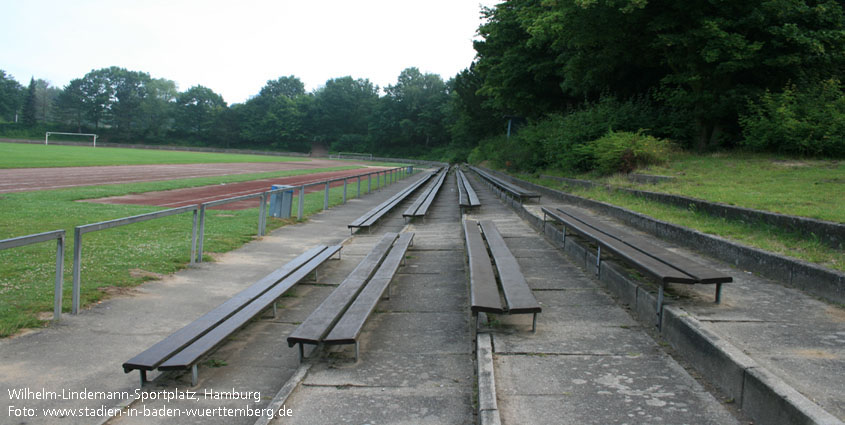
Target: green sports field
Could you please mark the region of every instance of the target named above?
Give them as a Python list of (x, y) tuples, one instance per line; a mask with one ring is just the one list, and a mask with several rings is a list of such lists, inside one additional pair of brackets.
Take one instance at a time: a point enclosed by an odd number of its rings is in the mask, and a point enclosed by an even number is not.
[(146, 149), (107, 148), (103, 147), (50, 145), (11, 143), (0, 143), (0, 169), (19, 168), (66, 167), (122, 165), (175, 164), (220, 163), (308, 161), (306, 158), (264, 155), (255, 155), (177, 151)]
[[(68, 233), (65, 252), (63, 311), (69, 312), (71, 299), (73, 230), (75, 226), (162, 210), (154, 206), (102, 204), (76, 201), (87, 199), (296, 175), (353, 169), (358, 166), (346, 166), (303, 170), (293, 170), (153, 182), (118, 184), (2, 194), (0, 198), (0, 239), (62, 229)], [(83, 251), (82, 290), (83, 305), (95, 302), (122, 288), (137, 285), (157, 274), (168, 274), (185, 267), (190, 259), (191, 214), (184, 214), (87, 234)], [(15, 334), (19, 329), (43, 326), (51, 319), (55, 257), (55, 243), (41, 243), (34, 245), (0, 251), (0, 337)], [(204, 161), (285, 160), (279, 157), (117, 149), (104, 150), (81, 147), (53, 146), (45, 150), (36, 145), (14, 145), (20, 161), (37, 166), (63, 161), (65, 166), (93, 165), (114, 164), (139, 164), (142, 157), (154, 164), (173, 163), (200, 163)], [(215, 253), (231, 251), (256, 237), (258, 218), (258, 207), (235, 211), (208, 210), (205, 236), (204, 261), (212, 261)], [(323, 209), (323, 192), (306, 194), (304, 212), (306, 217)], [(342, 201), (342, 187), (330, 190), (330, 206)], [(268, 231), (282, 226), (292, 220), (269, 219)], [(2, 149), (11, 144), (0, 144), (0, 164), (13, 163)], [(294, 212), (298, 207), (298, 198), (294, 203)]]

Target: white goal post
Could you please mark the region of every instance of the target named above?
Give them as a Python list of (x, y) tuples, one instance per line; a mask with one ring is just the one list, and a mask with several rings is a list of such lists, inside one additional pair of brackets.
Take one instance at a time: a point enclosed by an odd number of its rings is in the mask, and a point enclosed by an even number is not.
[(373, 160), (373, 154), (369, 153), (361, 153), (339, 152), (341, 153), (333, 154), (329, 155), (329, 159), (346, 159), (367, 160)]
[(98, 135), (97, 134), (83, 133), (75, 133), (55, 132), (46, 132), (45, 139), (45, 145), (49, 145), (49, 139), (50, 135), (60, 135), (83, 136), (93, 136), (93, 147), (96, 147), (96, 143)]

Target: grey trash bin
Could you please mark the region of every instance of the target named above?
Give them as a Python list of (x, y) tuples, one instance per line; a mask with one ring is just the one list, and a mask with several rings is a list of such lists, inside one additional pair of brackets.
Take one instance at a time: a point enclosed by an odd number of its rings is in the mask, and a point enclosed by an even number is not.
[(280, 218), (291, 218), (292, 203), (294, 191), (294, 187), (286, 185), (272, 185), (271, 190), (284, 189), (289, 189), (282, 192), (272, 193), (270, 199), (270, 211), (269, 209), (270, 216)]

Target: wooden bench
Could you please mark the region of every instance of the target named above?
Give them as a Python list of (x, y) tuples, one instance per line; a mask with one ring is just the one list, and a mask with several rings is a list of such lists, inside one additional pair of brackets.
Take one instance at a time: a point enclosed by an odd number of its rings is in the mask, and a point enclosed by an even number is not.
[(522, 203), (526, 200), (534, 198), (538, 199), (542, 196), (537, 193), (525, 190), (518, 186), (512, 184), (490, 174), (476, 167), (469, 166), (469, 168), (480, 176), (490, 184), (494, 189), (511, 196), (512, 198), (517, 199)]
[(299, 344), (300, 362), (305, 358), (304, 344), (316, 345), (323, 344), (330, 345), (355, 344), (355, 361), (359, 356), (359, 347), (358, 338), (365, 322), (385, 292), (389, 293), (389, 285), (399, 266), (403, 262), (405, 254), (413, 239), (414, 234), (407, 232), (402, 234), (387, 233), (339, 286), (286, 338), (290, 347)]
[(197, 384), (197, 363), (202, 357), (259, 314), (272, 306), (275, 315), (275, 301), (283, 295), (297, 283), (312, 273), (316, 273), (317, 268), (329, 258), (340, 253), (341, 246), (324, 246), (320, 245), (307, 251), (194, 321), (126, 362), (122, 365), (125, 373), (139, 369), (141, 386), (147, 381), (146, 372), (156, 369), (163, 370), (192, 370), (192, 386)]
[(353, 233), (355, 229), (364, 228), (368, 229), (391, 210), (428, 181), (437, 171), (425, 174), (420, 180), (415, 182), (408, 187), (395, 194), (348, 225), (348, 226)]
[(406, 210), (403, 214), (404, 219), (412, 219), (416, 217), (424, 217), (439, 191), (449, 170), (445, 169), (440, 171), (434, 182), (420, 194), (416, 200)]
[(670, 283), (695, 284), (716, 284), (715, 302), (720, 303), (722, 283), (732, 282), (732, 277), (656, 245), (643, 238), (612, 227), (571, 208), (560, 207), (555, 210), (543, 207), (544, 221), (549, 217), (562, 224), (564, 243), (569, 229), (595, 243), (597, 247), (596, 262), (596, 274), (600, 272), (602, 250), (610, 253), (659, 282), (657, 311), (659, 326), (662, 313), (665, 286)]
[[(478, 325), (478, 313), (507, 314), (533, 314), (532, 332), (536, 331), (537, 314), (542, 311), (523, 275), (516, 259), (509, 250), (494, 223), (488, 220), (477, 222), (473, 220), (465, 220), (463, 224), (469, 263), (470, 283), (471, 312), (476, 318), (476, 329)], [(499, 293), (499, 285), (504, 299), (504, 304)], [(488, 246), (493, 259), (488, 254)], [(498, 273), (494, 273), (493, 265)], [(498, 284), (496, 278), (497, 274), (499, 279)]]
[(458, 168), (456, 171), (456, 176), (459, 195), (459, 206), (462, 208), (473, 208), (481, 205), (480, 201), (475, 191), (463, 171)]

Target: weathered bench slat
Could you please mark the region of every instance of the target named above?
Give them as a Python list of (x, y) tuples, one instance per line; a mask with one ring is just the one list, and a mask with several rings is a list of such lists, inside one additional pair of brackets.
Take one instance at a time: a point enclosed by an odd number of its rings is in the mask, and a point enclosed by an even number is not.
[(470, 168), (482, 177), (501, 189), (510, 193), (514, 196), (521, 199), (519, 200), (531, 198), (539, 198), (542, 196), (537, 193), (526, 190), (520, 187), (494, 176), (475, 167), (470, 166)]
[(427, 212), (437, 195), (444, 181), (447, 174), (447, 170), (444, 170), (439, 177), (431, 189), (426, 195), (423, 202), (418, 209), (414, 213), (415, 216), (425, 216)]
[(258, 314), (265, 310), (275, 301), (342, 248), (338, 245), (329, 247), (323, 251), (262, 295), (248, 304), (228, 319), (186, 347), (159, 366), (159, 370), (171, 370), (188, 369), (193, 365), (203, 356), (234, 332), (242, 327)]
[(380, 267), (328, 335), (322, 342), (329, 344), (355, 344), (358, 337), (367, 319), (375, 308), (397, 271), (413, 238), (414, 233), (402, 233), (397, 240)]
[(472, 187), (468, 178), (459, 168), (456, 172), (459, 191), (459, 205), (463, 207), (475, 207), (481, 205), (481, 203), (476, 192)]
[(475, 190), (473, 189), (468, 177), (462, 172), (461, 173), (469, 200), (469, 206), (472, 207), (482, 205)]
[(457, 169), (455, 174), (459, 195), (459, 206), (466, 207), (470, 206), (469, 199), (465, 185), (464, 178), (463, 174), (460, 169)]
[(502, 314), (505, 310), (502, 305), (491, 262), (476, 221), (472, 220), (464, 220), (464, 228), (470, 272), (471, 304), (471, 312), (476, 313), (480, 312)]
[(398, 235), (392, 232), (385, 234), (375, 247), (359, 264), (350, 274), (287, 338), (287, 342), (291, 347), (297, 344), (319, 344), (333, 326), (355, 298), (383, 260)]
[[(411, 217), (420, 215), (424, 215), (424, 213), (420, 214), (418, 212), (422, 207), (428, 197), (431, 193), (433, 189), (438, 186), (439, 178), (431, 183), (414, 201), (405, 211), (403, 214), (403, 217)], [(433, 177), (436, 174), (432, 174)]]
[(558, 210), (593, 228), (625, 243), (630, 246), (643, 252), (691, 276), (701, 283), (707, 284), (732, 282), (732, 277), (698, 263), (652, 243), (641, 237), (624, 232), (569, 208), (558, 207)]
[(348, 225), (348, 228), (365, 227), (372, 226), (375, 222), (408, 196), (429, 180), (434, 173), (430, 173), (416, 182), (391, 197), (366, 213)]
[(310, 249), (249, 287), (238, 293), (220, 305), (123, 364), (124, 371), (128, 373), (132, 370), (153, 370), (175, 353), (187, 346), (205, 334), (210, 330), (234, 314), (248, 303), (264, 293), (273, 286), (305, 264), (314, 257), (328, 248), (321, 245)]
[(696, 283), (695, 278), (672, 267), (648, 255), (581, 222), (563, 213), (558, 213), (543, 207), (544, 213), (565, 224), (570, 229), (593, 240), (601, 247), (624, 259), (630, 263), (638, 265), (638, 268), (653, 278), (663, 283)]
[(509, 313), (531, 313), (540, 312), (541, 308), (527, 283), (516, 259), (507, 247), (504, 240), (493, 222), (488, 220), (480, 221), (482, 231), (492, 254), (498, 272)]

